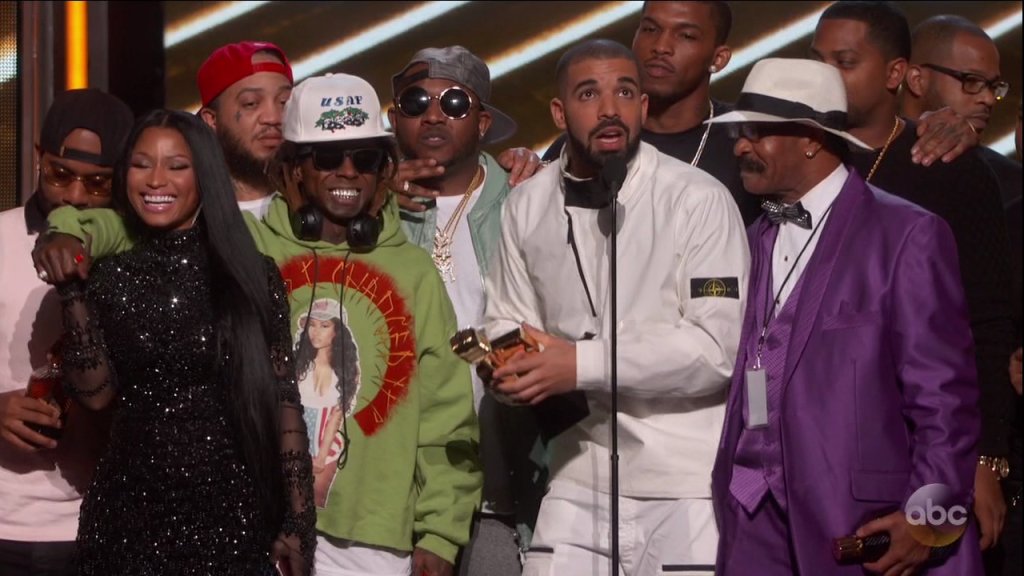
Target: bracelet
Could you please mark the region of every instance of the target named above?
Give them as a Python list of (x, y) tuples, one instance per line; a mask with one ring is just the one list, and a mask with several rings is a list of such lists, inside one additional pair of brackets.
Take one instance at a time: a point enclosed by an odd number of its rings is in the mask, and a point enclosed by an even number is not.
[(1003, 457), (979, 456), (978, 461), (978, 465), (982, 466), (989, 469), (1001, 479), (1006, 478), (1009, 474), (1010, 468), (1008, 459)]

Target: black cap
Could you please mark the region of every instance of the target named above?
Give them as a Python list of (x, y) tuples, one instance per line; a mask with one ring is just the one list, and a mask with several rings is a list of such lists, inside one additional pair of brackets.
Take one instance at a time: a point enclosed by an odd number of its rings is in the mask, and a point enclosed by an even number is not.
[[(86, 162), (102, 166), (113, 166), (120, 155), (134, 121), (134, 115), (126, 104), (116, 97), (94, 88), (86, 88), (66, 91), (56, 96), (45, 117), (40, 135), (40, 149), (58, 157)], [(64, 147), (64, 141), (69, 133), (80, 128), (96, 133), (101, 140), (101, 154), (96, 154)]]

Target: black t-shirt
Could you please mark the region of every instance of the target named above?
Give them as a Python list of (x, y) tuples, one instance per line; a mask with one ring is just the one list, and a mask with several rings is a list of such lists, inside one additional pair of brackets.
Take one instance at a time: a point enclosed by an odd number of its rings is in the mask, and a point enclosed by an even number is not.
[[(738, 205), (745, 226), (749, 226), (761, 213), (759, 200), (744, 190), (738, 167), (738, 160), (733, 153), (734, 140), (729, 137), (724, 125), (711, 125), (705, 147), (697, 163), (697, 167), (709, 173), (725, 185)], [(641, 133), (641, 140), (653, 146), (663, 153), (687, 163), (692, 164), (707, 125), (701, 124), (689, 130), (676, 133), (657, 133), (644, 129)], [(556, 161), (567, 137), (563, 134), (548, 149), (542, 158), (546, 161)], [(733, 110), (732, 105), (713, 100), (714, 113), (717, 117)]]
[(979, 146), (976, 151), (992, 170), (998, 181), (1002, 198), (1004, 205), (1008, 205), (1015, 200), (1020, 198), (1022, 193), (1022, 169), (1021, 164), (987, 147)]
[[(889, 193), (914, 203), (944, 219), (950, 227), (956, 240), (961, 277), (970, 315), (981, 394), (982, 435), (978, 450), (981, 455), (1002, 456), (1007, 453), (1009, 434), (1008, 426), (1012, 417), (1013, 393), (1009, 383), (1007, 369), (1012, 338), (1011, 305), (1011, 270), (1005, 213), (998, 184), (992, 171), (975, 150), (969, 151), (950, 163), (938, 161), (927, 167), (912, 163), (910, 150), (917, 139), (915, 124), (908, 122), (902, 133), (893, 140), (870, 183)], [(877, 151), (851, 153), (850, 163), (865, 178), (879, 155)]]

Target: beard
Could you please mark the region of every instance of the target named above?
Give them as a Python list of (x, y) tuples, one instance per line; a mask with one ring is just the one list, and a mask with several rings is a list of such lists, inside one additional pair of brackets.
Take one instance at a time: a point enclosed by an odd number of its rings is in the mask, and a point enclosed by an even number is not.
[[(587, 143), (578, 138), (571, 130), (567, 130), (567, 138), (568, 144), (575, 153), (576, 157), (583, 158), (594, 168), (599, 170), (613, 157), (623, 157), (627, 163), (633, 159), (637, 153), (640, 145), (640, 137), (639, 133), (634, 134), (621, 120), (615, 119), (601, 121), (588, 135)], [(617, 127), (624, 131), (627, 142), (626, 147), (620, 151), (605, 152), (596, 150), (589, 144), (600, 131), (610, 127)]]
[(269, 168), (274, 159), (262, 160), (257, 158), (244, 148), (240, 140), (226, 131), (216, 130), (217, 137), (223, 151), (230, 174), (232, 178), (251, 187), (259, 189), (272, 189), (274, 185), (269, 175), (273, 172)]

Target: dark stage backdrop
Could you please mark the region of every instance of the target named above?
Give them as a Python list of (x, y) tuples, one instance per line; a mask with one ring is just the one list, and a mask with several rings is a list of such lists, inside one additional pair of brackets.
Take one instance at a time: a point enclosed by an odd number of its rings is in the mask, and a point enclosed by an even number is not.
[[(270, 40), (281, 46), (293, 62), (298, 76), (343, 72), (365, 77), (378, 91), (386, 107), (391, 96), (390, 75), (402, 68), (415, 51), (423, 47), (462, 44), (484, 58), (495, 72), (494, 104), (518, 120), (521, 128), (513, 139), (499, 146), (518, 145), (536, 148), (546, 145), (556, 134), (547, 106), (554, 93), (553, 76), (556, 61), (567, 45), (582, 37), (607, 37), (630, 45), (643, 2), (508, 2), (486, 1), (462, 2), (288, 2), (258, 3), (164, 2), (167, 105), (189, 109), (199, 106), (194, 80), (197, 68), (212, 50), (225, 43), (246, 39)], [(737, 53), (725, 74), (714, 75), (713, 95), (724, 100), (734, 100), (753, 62), (765, 56), (805, 57), (817, 15), (829, 2), (758, 2), (731, 2), (735, 19), (730, 41)], [(898, 2), (913, 25), (932, 15), (943, 13), (962, 14), (987, 27), (1003, 21), (997, 40), (1001, 51), (1003, 75), (1011, 82), (1011, 93), (997, 108), (992, 126), (985, 133), (989, 144), (1012, 133), (1021, 91), (1021, 2)]]

